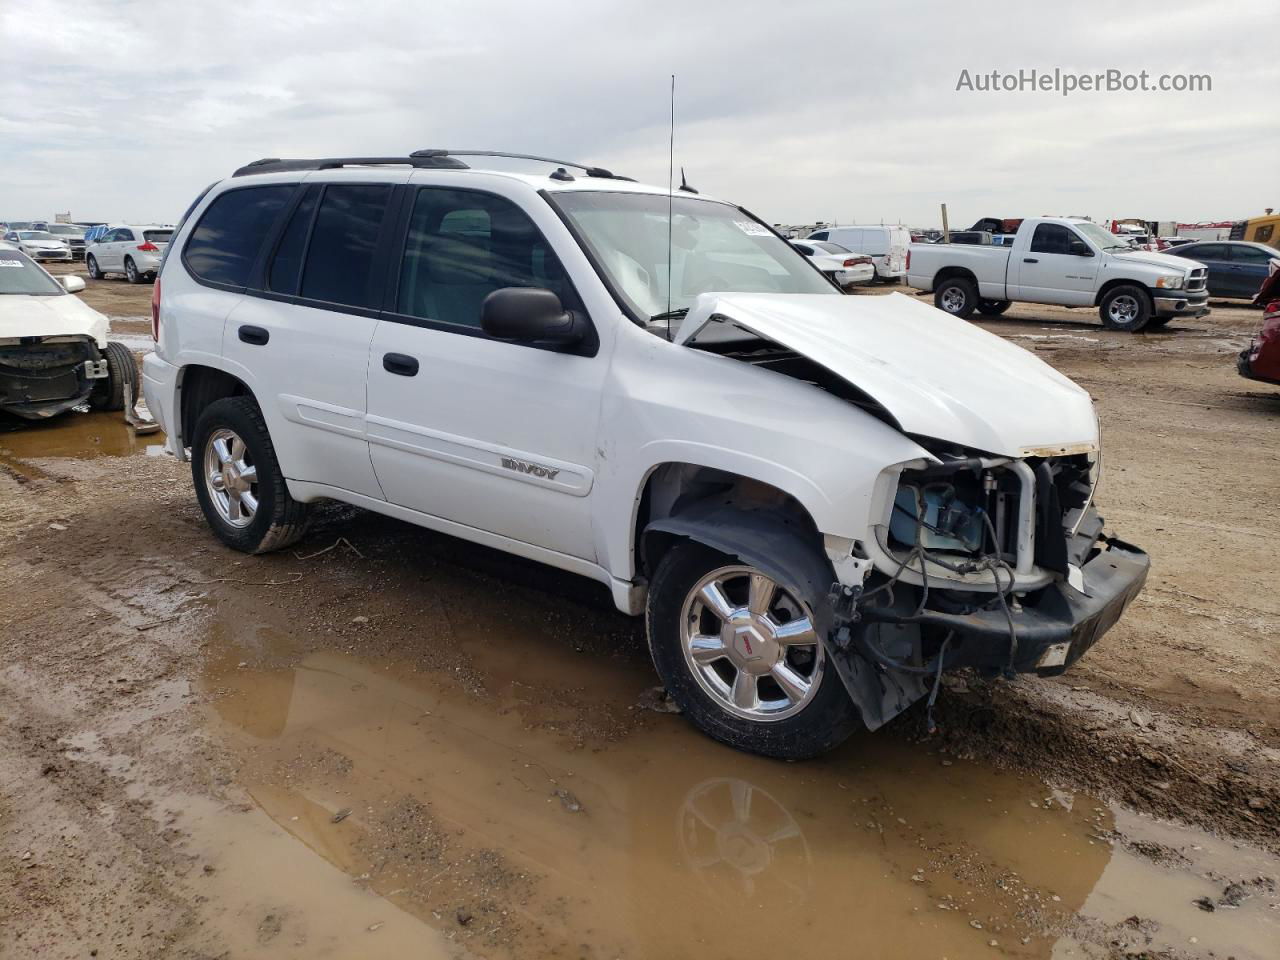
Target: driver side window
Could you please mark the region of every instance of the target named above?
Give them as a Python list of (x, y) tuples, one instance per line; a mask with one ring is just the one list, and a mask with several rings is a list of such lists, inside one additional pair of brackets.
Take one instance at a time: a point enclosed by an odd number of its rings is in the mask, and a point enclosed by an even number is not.
[(536, 287), (548, 289), (557, 295), (566, 309), (583, 309), (562, 266), (535, 223), (514, 203), (502, 197), (479, 192), (427, 187), (419, 188), (408, 227), (396, 301), (397, 314), (478, 330), (482, 303), (489, 293), (505, 287)]

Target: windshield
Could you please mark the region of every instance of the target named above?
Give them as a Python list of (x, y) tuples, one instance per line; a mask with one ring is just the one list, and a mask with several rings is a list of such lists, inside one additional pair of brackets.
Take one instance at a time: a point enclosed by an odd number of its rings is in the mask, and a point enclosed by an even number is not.
[(52, 240), (57, 239), (49, 233), (45, 231), (19, 231), (18, 235), (21, 240)]
[(0, 295), (56, 295), (66, 293), (61, 285), (23, 254), (15, 250), (0, 249)]
[(811, 245), (829, 254), (846, 254), (853, 251), (836, 243), (827, 241), (812, 241)]
[(1077, 222), (1072, 224), (1073, 228), (1102, 250), (1127, 250), (1132, 249), (1132, 245), (1124, 238), (1110, 232), (1095, 224), (1086, 222)]
[(670, 249), (668, 245), (668, 195), (583, 191), (556, 193), (552, 199), (574, 225), (613, 288), (638, 319), (659, 318), (668, 312), (687, 312), (699, 294), (710, 292), (788, 293), (841, 295), (795, 248), (739, 209), (720, 202), (678, 196), (671, 199)]

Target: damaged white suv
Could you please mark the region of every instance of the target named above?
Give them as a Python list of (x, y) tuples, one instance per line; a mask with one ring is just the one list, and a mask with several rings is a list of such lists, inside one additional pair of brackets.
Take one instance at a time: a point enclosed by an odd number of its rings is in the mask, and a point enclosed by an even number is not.
[(1106, 535), (1092, 501), (1099, 477), (1098, 423), (1088, 394), (1028, 352), (908, 296), (847, 297), (761, 220), (737, 206), (558, 161), (538, 175), (474, 169), (461, 158), (486, 155), (428, 150), (407, 157), (258, 161), (205, 191), (176, 232), (155, 293), (156, 352), (144, 360), (144, 393), (178, 457), (190, 455), (197, 496), (213, 530), (226, 543), (250, 553), (280, 548), (302, 534), (310, 502), (331, 497), (600, 580), (623, 612), (645, 615), (652, 660), (683, 712), (707, 734), (747, 750), (794, 760), (833, 748), (860, 724), (875, 729), (923, 695), (945, 670), (967, 665), (993, 673), (1060, 673), (1112, 626), (1146, 580), (1145, 553)]

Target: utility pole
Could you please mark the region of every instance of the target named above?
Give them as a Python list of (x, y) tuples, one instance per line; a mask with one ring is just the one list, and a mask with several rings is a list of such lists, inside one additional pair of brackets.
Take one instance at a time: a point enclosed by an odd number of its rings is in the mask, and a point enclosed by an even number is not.
[(950, 243), (950, 238), (946, 203), (941, 203), (941, 210), (943, 237), (943, 243)]

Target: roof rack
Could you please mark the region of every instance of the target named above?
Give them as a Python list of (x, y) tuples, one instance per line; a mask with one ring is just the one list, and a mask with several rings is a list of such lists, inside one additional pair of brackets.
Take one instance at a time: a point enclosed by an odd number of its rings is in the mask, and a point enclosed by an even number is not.
[(495, 151), (424, 149), (415, 151), (406, 157), (361, 157), (306, 159), (265, 158), (254, 161), (234, 171), (233, 177), (267, 173), (336, 169), (351, 166), (370, 166), (397, 165), (428, 169), (446, 169), (463, 170), (471, 167), (457, 157), (487, 157), (526, 160), (556, 165), (558, 169), (550, 175), (556, 180), (573, 180), (564, 168), (569, 167), (583, 171), (587, 177), (630, 181), (634, 182), (632, 178), (613, 173), (605, 168), (533, 155)]
[(450, 169), (468, 169), (467, 164), (447, 156), (420, 156), (416, 154), (408, 157), (363, 157), (304, 159), (265, 158), (254, 161), (234, 171), (232, 177), (265, 173), (333, 169), (351, 166), (405, 165), (417, 168)]
[(414, 158), (427, 159), (443, 159), (459, 157), (486, 157), (527, 160), (552, 164), (561, 167), (570, 167), (581, 170), (589, 177), (596, 178), (624, 180), (634, 182), (634, 178), (619, 175), (601, 167), (535, 155), (496, 151), (440, 149), (425, 149), (412, 152), (410, 156)]

